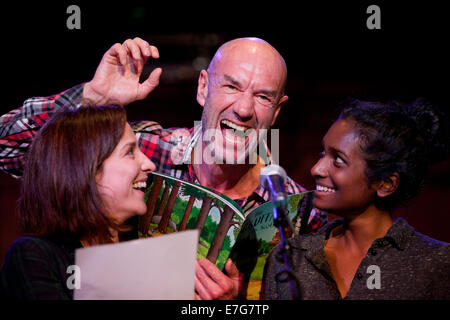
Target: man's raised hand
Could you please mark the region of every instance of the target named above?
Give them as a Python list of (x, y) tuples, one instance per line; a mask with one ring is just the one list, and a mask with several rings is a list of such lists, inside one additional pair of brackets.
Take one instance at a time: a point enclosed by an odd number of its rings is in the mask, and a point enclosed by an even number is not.
[(159, 55), (158, 49), (139, 37), (132, 39), (128, 39), (122, 44), (116, 43), (105, 53), (100, 63), (92, 80), (84, 85), (83, 94), (83, 104), (88, 105), (119, 105), (123, 106), (135, 101), (144, 99), (159, 83), (159, 79), (162, 72), (161, 68), (154, 69), (146, 80), (140, 84), (139, 80), (144, 66), (150, 57), (157, 59)]

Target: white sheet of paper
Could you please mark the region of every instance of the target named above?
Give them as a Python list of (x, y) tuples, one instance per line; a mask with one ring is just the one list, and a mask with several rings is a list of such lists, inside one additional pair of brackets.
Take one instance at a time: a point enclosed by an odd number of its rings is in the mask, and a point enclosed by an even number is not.
[(80, 289), (74, 289), (74, 300), (104, 299), (117, 300), (189, 300), (194, 298), (195, 264), (197, 254), (198, 230), (190, 230), (152, 238), (142, 239), (78, 249), (76, 250), (75, 263), (80, 269)]

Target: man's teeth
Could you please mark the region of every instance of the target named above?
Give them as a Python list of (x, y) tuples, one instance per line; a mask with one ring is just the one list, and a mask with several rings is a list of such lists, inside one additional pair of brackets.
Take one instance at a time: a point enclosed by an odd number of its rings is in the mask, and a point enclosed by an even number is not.
[(317, 192), (318, 191), (329, 192), (331, 193), (336, 191), (335, 189), (322, 186), (318, 185), (316, 187)]
[(144, 181), (142, 182), (137, 182), (133, 183), (132, 187), (136, 189), (142, 189), (147, 187), (147, 183)]
[(233, 129), (241, 131), (243, 131), (247, 130), (247, 128), (243, 126), (238, 125), (230, 121), (226, 120), (222, 120), (222, 122), (220, 123), (222, 123)]

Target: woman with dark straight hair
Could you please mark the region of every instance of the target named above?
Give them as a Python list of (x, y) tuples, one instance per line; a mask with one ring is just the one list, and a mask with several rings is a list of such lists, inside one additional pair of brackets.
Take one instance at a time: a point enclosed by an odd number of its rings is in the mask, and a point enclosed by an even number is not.
[(14, 242), (7, 254), (0, 275), (0, 288), (3, 296), (16, 299), (72, 299), (73, 293), (66, 284), (68, 278), (67, 267), (74, 264), (74, 253), (76, 248), (119, 241), (119, 231), (128, 230), (127, 221), (134, 216), (144, 214), (146, 210), (144, 195), (148, 173), (155, 169), (154, 164), (140, 151), (135, 137), (126, 119), (126, 113), (122, 107), (108, 106), (82, 107), (76, 110), (66, 109), (55, 114), (38, 132), (26, 157), (18, 209), (20, 222), (25, 235)]
[[(449, 151), (449, 131), (448, 120), (439, 110), (421, 98), (410, 105), (394, 102), (386, 103), (351, 100), (323, 138), (323, 151), (320, 158), (311, 171), (316, 183), (314, 204), (317, 208), (342, 217), (326, 224), (317, 234), (298, 236), (290, 240), (295, 275), (297, 279), (300, 299), (450, 299), (450, 245), (418, 233), (402, 217), (393, 222), (392, 211), (418, 194), (430, 165), (448, 157)], [(284, 267), (278, 260), (280, 247), (273, 250), (266, 266), (264, 286), (264, 297), (268, 299), (289, 299), (293, 297), (287, 282), (276, 282), (276, 273)]]

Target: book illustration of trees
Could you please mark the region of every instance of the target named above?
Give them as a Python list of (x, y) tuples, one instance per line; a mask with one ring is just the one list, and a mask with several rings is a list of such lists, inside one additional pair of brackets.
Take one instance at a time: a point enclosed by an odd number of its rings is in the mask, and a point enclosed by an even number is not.
[(199, 230), (199, 234), (201, 234), (207, 218), (210, 210), (212, 207), (214, 198), (206, 194), (205, 194), (203, 198), (203, 200), (201, 208), (199, 214), (197, 218), (197, 221), (194, 228)]
[(302, 197), (301, 195), (293, 195), (288, 198), (289, 208), (289, 212), (293, 212), (296, 211), (297, 208)]
[(268, 242), (263, 239), (258, 239), (258, 256), (264, 256), (268, 254), (272, 248), (272, 247), (269, 242)]
[[(161, 199), (159, 203), (158, 209), (155, 216), (162, 216), (163, 210), (164, 212), (165, 204), (166, 202), (171, 189), (171, 184), (167, 181), (169, 181), (168, 179), (164, 179), (164, 190)], [(161, 218), (157, 219), (160, 220), (160, 219)]]
[(311, 228), (308, 224), (311, 212), (312, 211), (314, 207), (313, 203), (314, 195), (314, 191), (310, 191), (312, 192), (305, 193), (302, 195), (301, 202), (297, 209), (298, 215), (298, 224), (296, 224), (296, 234), (306, 234), (311, 232)]
[(159, 194), (163, 185), (163, 177), (157, 175), (153, 175), (153, 183), (147, 201), (147, 213), (140, 217), (139, 230), (142, 235), (147, 235), (149, 230), (150, 225), (155, 209)]
[[(175, 201), (178, 195), (179, 190), (181, 185), (180, 181), (166, 179), (166, 184), (170, 186), (171, 188), (170, 196), (169, 197), (160, 221), (159, 223), (159, 227), (158, 228), (161, 233), (167, 233), (167, 228)], [(176, 226), (175, 229), (176, 231)]]
[[(296, 194), (289, 197), (289, 207), (288, 216), (291, 220), (293, 222), (294, 230), (289, 227), (284, 228), (284, 233), (286, 238), (290, 238), (300, 233), (308, 233), (308, 228), (306, 224), (302, 224), (302, 221), (308, 221), (310, 212), (314, 208), (312, 203), (314, 192), (306, 192), (308, 193)], [(281, 242), (281, 238), (279, 229), (277, 228), (274, 236), (270, 242), (270, 246), (276, 246)], [(292, 214), (294, 216), (292, 219)]]
[(217, 208), (219, 209), (221, 218), (213, 239), (211, 243), (211, 246), (209, 250), (206, 258), (212, 262), (212, 263), (216, 263), (218, 257), (226, 237), (229, 230), (232, 226), (238, 227), (241, 223), (238, 221), (233, 219), (234, 215), (234, 211), (230, 207), (226, 206), (223, 208), (217, 203)]
[(196, 188), (189, 185), (183, 185), (182, 188), (182, 194), (185, 196), (189, 196), (189, 199), (181, 222), (178, 228), (179, 232), (180, 231), (186, 230), (187, 223), (189, 219), (192, 209), (193, 206), (196, 199), (201, 200), (204, 198), (205, 194), (206, 193)]
[(209, 257), (219, 268), (223, 267), (236, 240), (239, 228), (232, 228), (233, 225), (238, 226), (240, 221), (244, 219), (240, 207), (232, 200), (220, 194), (216, 194), (208, 188), (187, 183), (174, 178), (157, 173), (153, 173), (149, 179), (152, 183), (146, 193), (147, 213), (140, 217), (139, 237), (156, 237), (168, 233), (194, 229), (199, 230), (199, 241), (197, 257), (202, 258)]
[[(179, 207), (184, 201), (179, 197), (180, 193), (179, 191), (183, 183), (180, 181), (169, 178), (156, 174), (152, 174), (153, 183), (152, 184), (147, 191), (147, 213), (140, 218), (139, 229), (140, 236), (155, 236), (169, 232), (168, 231), (168, 227), (174, 229), (172, 230), (177, 231), (177, 225), (172, 219), (171, 215), (175, 209), (174, 206), (177, 202)], [(178, 210), (177, 213), (179, 215)]]
[(199, 245), (204, 247), (207, 250), (203, 252), (203, 253), (205, 257), (210, 247), (211, 242), (216, 230), (218, 226), (218, 223), (213, 220), (211, 215), (208, 215), (208, 216), (200, 234), (199, 239)]

